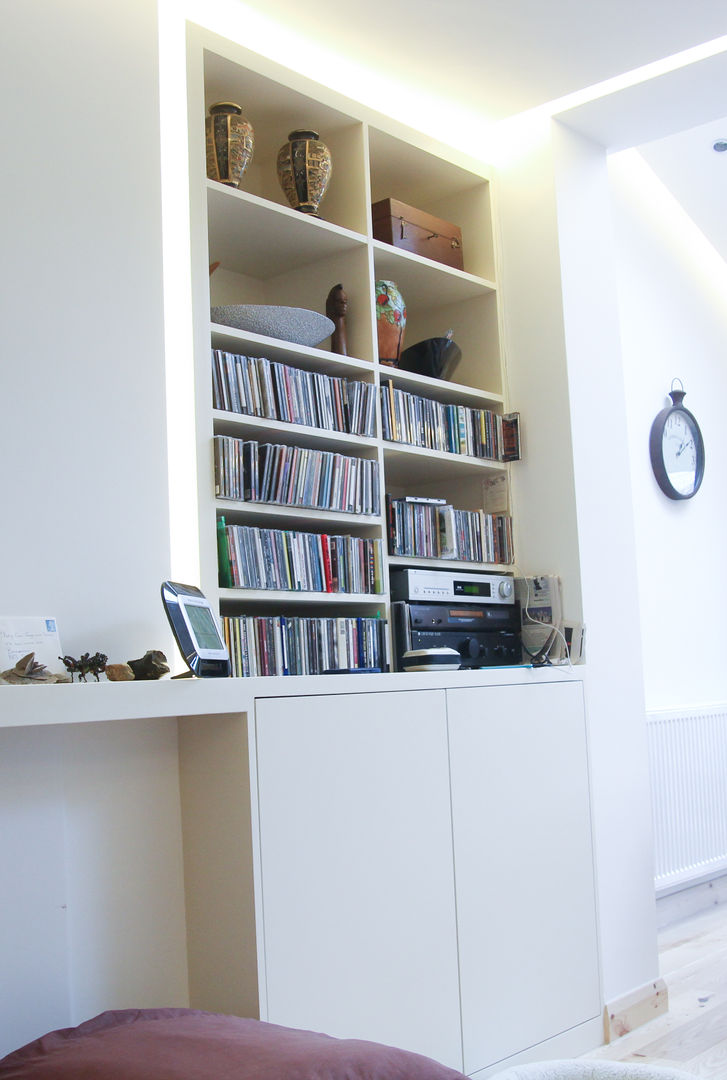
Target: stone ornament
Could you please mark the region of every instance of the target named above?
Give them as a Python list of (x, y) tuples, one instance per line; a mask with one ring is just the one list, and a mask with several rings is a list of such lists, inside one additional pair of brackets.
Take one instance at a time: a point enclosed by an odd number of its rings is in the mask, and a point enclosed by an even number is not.
[(157, 680), (170, 671), (165, 654), (159, 650), (148, 650), (141, 659), (128, 661), (128, 666), (132, 671), (134, 679), (138, 681), (146, 681)]
[(13, 685), (24, 685), (62, 683), (68, 683), (72, 681), (72, 677), (66, 673), (52, 673), (48, 671), (46, 666), (34, 660), (36, 654), (32, 652), (19, 659), (13, 668), (0, 673), (0, 684)]
[(135, 678), (134, 673), (130, 666), (125, 663), (106, 664), (105, 674), (108, 680), (112, 682), (131, 681)]
[(60, 657), (67, 670), (61, 673), (52, 673), (47, 670), (46, 666), (36, 661), (33, 651), (20, 659), (13, 668), (0, 673), (0, 685), (22, 685), (60, 683), (72, 683), (74, 674), (79, 676), (78, 682), (87, 682), (87, 675), (93, 675), (98, 683), (103, 673), (110, 682), (156, 680), (169, 673), (170, 669), (165, 654), (158, 650), (148, 650), (142, 658), (124, 663), (107, 664), (107, 655), (99, 652), (93, 654), (85, 653), (77, 659), (69, 655)]

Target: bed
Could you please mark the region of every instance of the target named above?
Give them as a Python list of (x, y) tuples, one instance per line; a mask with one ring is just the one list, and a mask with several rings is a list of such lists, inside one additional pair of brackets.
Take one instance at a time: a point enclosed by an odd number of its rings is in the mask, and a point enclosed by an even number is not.
[(335, 1038), (325, 1034), (294, 1029), (250, 1019), (196, 1010), (169, 1008), (107, 1011), (75, 1027), (50, 1032), (0, 1060), (0, 1080), (465, 1080), (462, 1074), (421, 1055), (365, 1040)]

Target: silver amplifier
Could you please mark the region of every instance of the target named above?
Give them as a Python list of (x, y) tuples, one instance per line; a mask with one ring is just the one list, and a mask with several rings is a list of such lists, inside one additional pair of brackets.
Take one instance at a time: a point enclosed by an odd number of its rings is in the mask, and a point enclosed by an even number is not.
[(398, 568), (390, 570), (392, 600), (420, 603), (441, 602), (468, 602), (510, 605), (516, 603), (513, 577), (497, 574), (444, 569)]

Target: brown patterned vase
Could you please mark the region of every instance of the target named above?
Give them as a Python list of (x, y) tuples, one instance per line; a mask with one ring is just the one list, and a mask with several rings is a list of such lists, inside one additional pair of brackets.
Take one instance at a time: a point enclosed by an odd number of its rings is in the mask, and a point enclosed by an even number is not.
[(206, 119), (206, 147), (207, 177), (230, 186), (237, 187), (253, 156), (254, 144), (254, 132), (251, 124), (242, 114), (241, 106), (231, 102), (219, 102), (210, 106), (209, 115)]
[(318, 208), (328, 186), (332, 172), (332, 162), (330, 150), (320, 140), (317, 132), (310, 130), (295, 130), (289, 134), (287, 143), (280, 148), (277, 160), (277, 173), (282, 188), (291, 206), (300, 212), (318, 216)]

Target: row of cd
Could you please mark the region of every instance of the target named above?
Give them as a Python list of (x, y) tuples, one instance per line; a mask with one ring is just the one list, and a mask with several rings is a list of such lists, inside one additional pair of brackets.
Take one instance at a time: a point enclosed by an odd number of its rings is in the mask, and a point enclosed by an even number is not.
[(248, 357), (213, 348), (212, 366), (213, 408), (322, 429), (372, 437), (375, 432), (375, 386), (371, 383), (301, 369), (262, 357)]
[(503, 416), (487, 409), (471, 408), (464, 405), (448, 404), (398, 389), (390, 379), (381, 386), (382, 434), (387, 440), (449, 453), (472, 456), (497, 461), (510, 461), (519, 459), (519, 414), (514, 413)]
[(387, 620), (370, 617), (344, 617), (334, 618), (277, 616), (223, 616), (222, 623), (224, 637), (230, 653), (233, 677), (320, 674), (333, 671), (369, 669), (388, 670)]
[(223, 517), (218, 524), (220, 586), (247, 589), (359, 594), (381, 594), (383, 589), (382, 541), (378, 539), (264, 528), (252, 526), (227, 525)]
[(215, 493), (218, 497), (248, 501), (257, 501), (377, 516), (380, 508), (378, 461), (348, 456), (337, 453), (281, 444), (261, 444), (254, 440), (244, 440), (228, 436), (214, 436)]
[(387, 521), (389, 553), (395, 556), (404, 556), (495, 563), (511, 563), (513, 558), (511, 517), (504, 514), (488, 514), (481, 510), (472, 511), (457, 509), (442, 499), (421, 499), (414, 497), (393, 498), (387, 497)]

